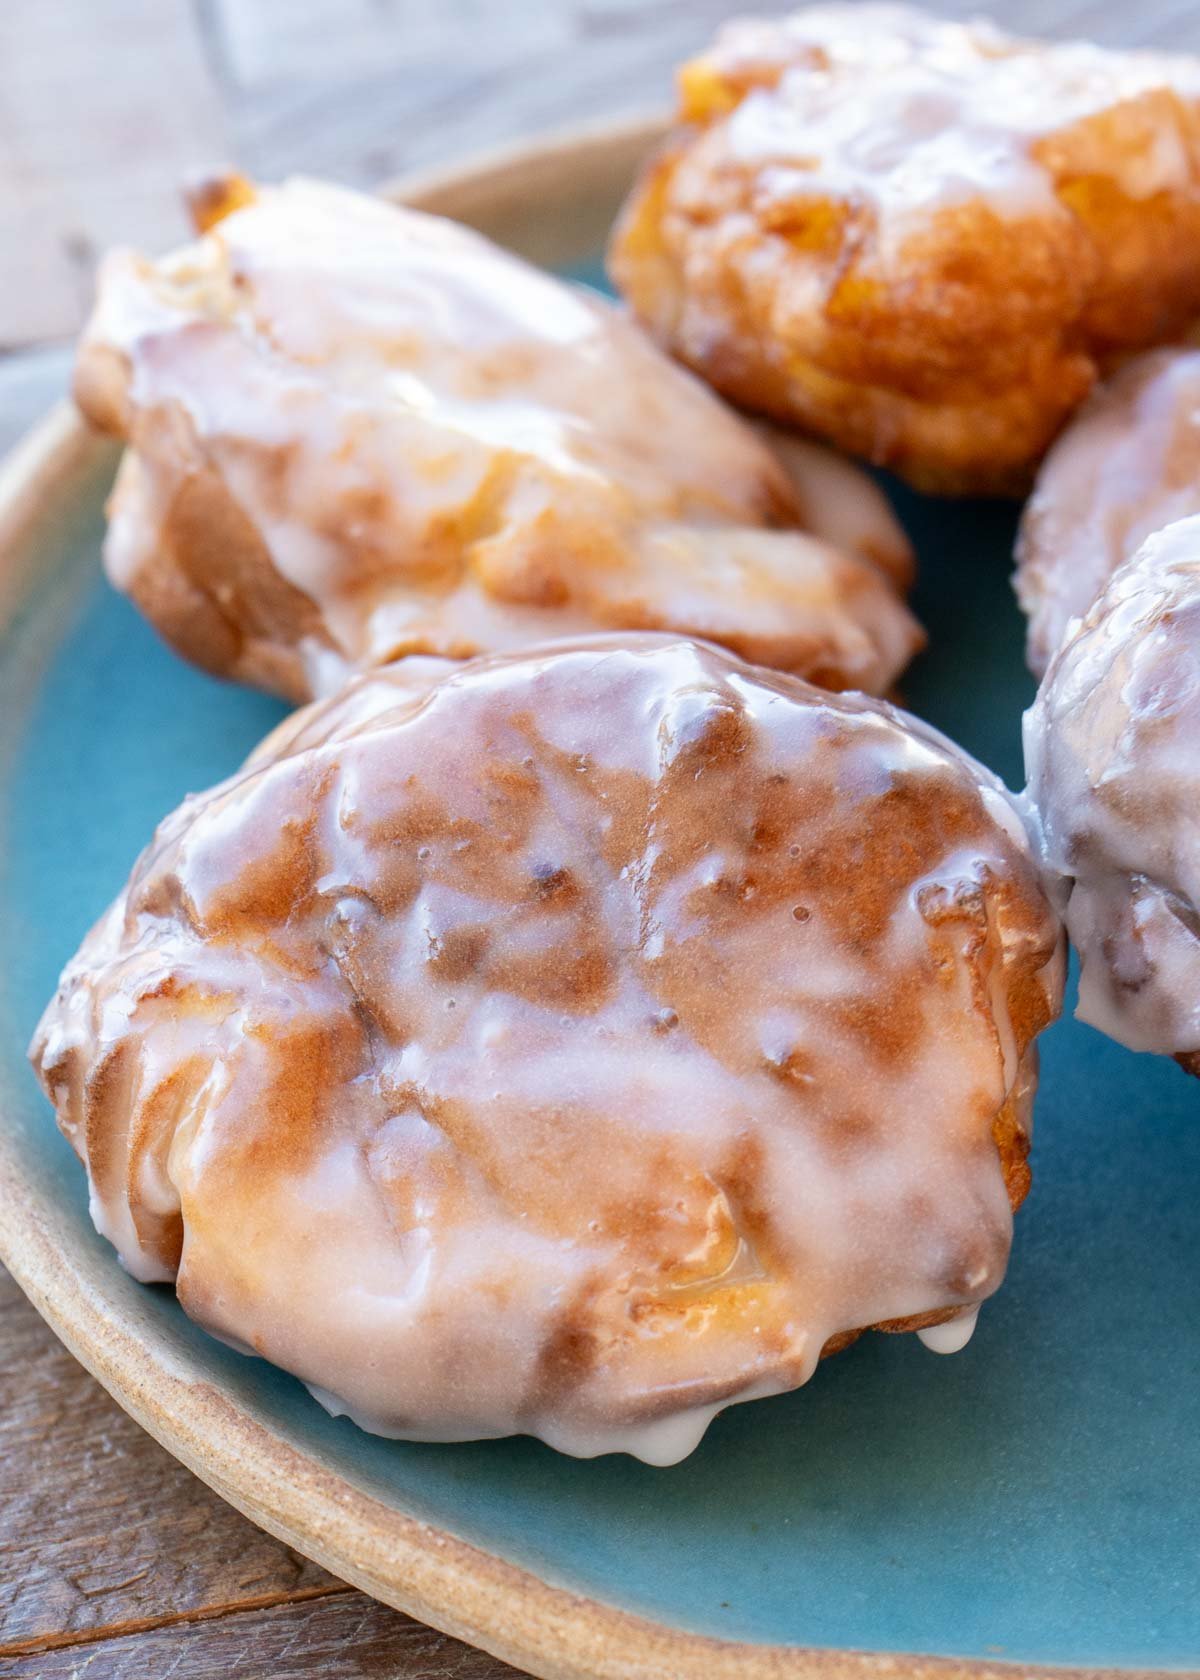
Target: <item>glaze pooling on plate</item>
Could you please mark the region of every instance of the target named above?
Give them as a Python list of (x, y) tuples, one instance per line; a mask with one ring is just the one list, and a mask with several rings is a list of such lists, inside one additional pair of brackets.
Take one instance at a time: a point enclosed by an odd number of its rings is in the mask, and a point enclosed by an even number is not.
[(71, 965), (35, 1039), (34, 1062), (90, 1175), (95, 1219), (137, 1277), (176, 1281), (183, 1306), (224, 1338), (275, 1359), (376, 1431), (443, 1440), (527, 1432), (581, 1457), (618, 1449), (667, 1463), (690, 1451), (719, 1407), (805, 1383), (821, 1355), (865, 1327), (916, 1328), (967, 1315), (1001, 1283), (1026, 1172), (1035, 1037), (1060, 1007), (1060, 930), (1001, 784), (929, 728), (863, 696), (833, 697), (696, 644), (616, 638), (453, 668), (401, 663), (283, 725), (239, 775), (164, 821), (124, 892)]
[[(335, 690), (352, 670), (413, 652), (458, 658), (598, 629), (665, 629), (708, 637), (754, 659), (836, 686), (885, 691), (922, 640), (889, 577), (907, 573), (910, 550), (876, 487), (832, 462), (796, 486), (752, 430), (603, 299), (537, 270), (456, 224), (310, 180), (252, 190), (197, 243), (155, 264), (126, 251), (105, 260), (96, 310), (83, 339), (75, 388), (88, 417), (130, 442), (114, 496), (107, 571), (177, 648), (206, 667), (300, 699)], [(820, 536), (826, 495), (852, 502), (855, 548), (837, 549)]]
[(1181, 1056), (1200, 1068), (1200, 930), (1200, 654), (1200, 516), (1192, 516), (1155, 534), (1119, 569), (1053, 660), (1026, 721), (1028, 794), (1040, 825), (1045, 861), (1060, 883), (1068, 932), (1080, 958), (1079, 1016), (1131, 1048)]

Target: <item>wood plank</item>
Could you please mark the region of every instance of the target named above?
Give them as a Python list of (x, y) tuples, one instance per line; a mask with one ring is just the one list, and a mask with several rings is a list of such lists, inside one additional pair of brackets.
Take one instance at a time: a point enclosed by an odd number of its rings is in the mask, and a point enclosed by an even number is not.
[[(329, 175), (356, 185), (374, 185), (387, 174), (444, 163), (518, 135), (669, 104), (674, 66), (706, 42), (723, 20), (741, 9), (765, 16), (793, 10), (793, 0), (758, 0), (742, 8), (728, 0), (558, 0), (557, 5), (498, 7), (485, 0), (446, 0), (436, 8), (414, 0), (210, 0), (230, 83), (227, 114), (233, 146), (246, 167), (266, 180), (296, 170)], [(1013, 31), (1049, 35), (1088, 35), (1105, 42), (1159, 44), (1182, 50), (1200, 47), (1200, 16), (1187, 0), (1147, 0), (1135, 10), (1111, 0), (1009, 0), (993, 9)], [(969, 17), (983, 9), (973, 0), (930, 0), (929, 10)]]
[[(231, 102), (229, 119), (234, 147), (251, 172), (270, 179), (292, 170), (329, 175), (356, 185), (374, 185), (388, 175), (452, 162), (472, 152), (522, 136), (657, 107), (669, 101), (674, 65), (703, 42), (731, 8), (728, 0), (704, 0), (621, 11), (579, 3), (523, 9), (492, 6), (472, 21), (459, 21), (473, 9), (460, 1), (428, 12), (441, 20), (439, 31), (426, 30), (401, 52), (391, 10), (381, 13), (376, 60), (321, 77), (302, 74), (257, 84), (248, 97)], [(785, 0), (758, 0), (754, 10), (769, 13), (789, 9)]]
[(0, 1680), (134, 1680), (227, 1680), (235, 1675), (257, 1680), (406, 1680), (516, 1680), (519, 1671), (345, 1588), (335, 1595), (306, 1603), (228, 1614), (216, 1620), (183, 1623), (91, 1644), (40, 1650), (23, 1657), (0, 1659)]
[(224, 113), (188, 0), (56, 0), (51, 4), (0, 5), (0, 62), (3, 66), (3, 98), (0, 102), (0, 347), (37, 341), (74, 331), (89, 296), (95, 255), (110, 243), (134, 240), (157, 248), (177, 240), (186, 228), (177, 193), (180, 179), (225, 159)]
[(361, 1595), (250, 1524), (175, 1461), (135, 1425), (56, 1340), (6, 1272), (0, 1270), (0, 1680), (159, 1680), (270, 1674), (273, 1680), (377, 1680), (504, 1680), (516, 1671)]
[(560, 0), (552, 5), (496, 7), (494, 0), (446, 0), (436, 7), (424, 0), (268, 0), (209, 0), (207, 16), (220, 44), (220, 66), (226, 81), (242, 93), (287, 81), (310, 80), (334, 85), (362, 72), (386, 73), (420, 64), (438, 63), (452, 68), (463, 80), (473, 69), (503, 61), (517, 65), (528, 51), (567, 51), (579, 34), (584, 7), (575, 0)]
[(246, 1603), (269, 1603), (315, 1591), (347, 1590), (325, 1571), (258, 1530), (184, 1469), (135, 1424), (59, 1344), (7, 1274), (0, 1271), (0, 1647), (52, 1635), (86, 1638), (113, 1625)]

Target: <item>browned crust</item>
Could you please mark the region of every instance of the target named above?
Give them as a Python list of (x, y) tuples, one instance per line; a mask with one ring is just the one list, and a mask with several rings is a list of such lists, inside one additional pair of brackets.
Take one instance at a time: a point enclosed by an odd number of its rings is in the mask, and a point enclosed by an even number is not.
[[(714, 639), (753, 661), (793, 670), (829, 688), (881, 688), (922, 643), (921, 633), (890, 584), (904, 577), (909, 555), (902, 535), (889, 542), (884, 518), (870, 552), (810, 535), (788, 476), (765, 447), (736, 469), (725, 514), (730, 539), (786, 531), (796, 542), (796, 576), (779, 566), (771, 544), (745, 562), (751, 581), (744, 591), (674, 580), (668, 545), (654, 549), (654, 509), (641, 521), (627, 516), (624, 496), (612, 496), (610, 518), (595, 511), (584, 492), (551, 493), (548, 506), (521, 511), (507, 452), (500, 449), (476, 493), (423, 522), (380, 474), (306, 505), (306, 525), (334, 557), (309, 597), (285, 578), (263, 534), (268, 518), (295, 509), (299, 446), (234, 435), (221, 443), (252, 467), (234, 495), (224, 453), (208, 440), (187, 381), (202, 378), (206, 325), (219, 334), (224, 317), (177, 315), (187, 372), (154, 398), (110, 336), (110, 303), (159, 291), (153, 266), (118, 256), (102, 276), (99, 311), (80, 348), (74, 380), (75, 401), (94, 426), (125, 439), (129, 447), (111, 511), (124, 522), (113, 575), (177, 651), (210, 672), (257, 684), (297, 702), (312, 696), (314, 670), (337, 670), (339, 659), (360, 665), (422, 652), (457, 658), (551, 637), (589, 622), (597, 628), (665, 629)], [(209, 229), (254, 199), (255, 190), (243, 177), (227, 177), (197, 188), (192, 201), (198, 224)], [(707, 574), (711, 486), (686, 489), (699, 510), (679, 517), (696, 534), (697, 574)], [(210, 261), (234, 295), (238, 280), (221, 269), (219, 234), (204, 248)], [(682, 391), (668, 365), (638, 344), (650, 370)], [(147, 358), (169, 358), (172, 333), (163, 329)], [(522, 378), (518, 356), (510, 373), (489, 364), (489, 378)], [(777, 609), (768, 613), (754, 605), (759, 584)], [(809, 593), (802, 581), (809, 566), (820, 579)], [(619, 458), (610, 473), (621, 490)]]
[(185, 201), (197, 234), (204, 234), (232, 213), (254, 202), (256, 194), (253, 184), (247, 177), (235, 172), (202, 179), (190, 185), (185, 192)]
[[(909, 237), (895, 275), (870, 260), (880, 228), (873, 211), (848, 199), (778, 205), (759, 191), (756, 171), (719, 147), (726, 116), (750, 91), (771, 86), (780, 64), (726, 73), (718, 56), (695, 59), (681, 71), (680, 125), (645, 166), (613, 231), (609, 271), (634, 309), (668, 347), (733, 401), (895, 471), (921, 490), (941, 494), (1024, 494), (1038, 460), (1100, 375), (1126, 355), (1185, 335), (1200, 309), (1200, 162), (1193, 160), (1191, 182), (1148, 199), (1125, 196), (1112, 174), (1072, 174), (1072, 148), (1092, 157), (1100, 143), (1118, 149), (1173, 121), (1200, 158), (1200, 112), (1176, 95), (1166, 116), (1150, 96), (1129, 101), (1124, 115), (1134, 139), (1113, 124), (1111, 110), (1047, 137), (1053, 188), (1070, 216), (1001, 218), (981, 197), (937, 212), (923, 235)], [(787, 319), (795, 297), (813, 298), (790, 337)], [(708, 201), (699, 202), (696, 170), (707, 170)]]

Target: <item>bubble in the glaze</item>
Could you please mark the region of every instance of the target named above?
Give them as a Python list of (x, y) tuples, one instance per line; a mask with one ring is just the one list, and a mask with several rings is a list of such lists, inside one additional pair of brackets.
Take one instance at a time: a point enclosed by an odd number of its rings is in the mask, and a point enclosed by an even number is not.
[(794, 905), (791, 913), (794, 920), (800, 923), (806, 923), (811, 917), (811, 910), (806, 906), (802, 904)]
[(418, 848), (417, 855), (418, 860), (425, 861), (431, 856), (431, 848), (427, 845), (423, 845)]
[(663, 1032), (669, 1031), (678, 1025), (679, 1016), (673, 1008), (665, 1007), (656, 1012), (652, 1019), (656, 1031)]

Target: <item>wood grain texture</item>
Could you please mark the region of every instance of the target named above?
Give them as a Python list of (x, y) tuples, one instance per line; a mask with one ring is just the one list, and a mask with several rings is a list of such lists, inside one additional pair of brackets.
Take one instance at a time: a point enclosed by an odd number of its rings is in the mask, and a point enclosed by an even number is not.
[(177, 193), (166, 186), (227, 155), (224, 133), (225, 110), (187, 0), (56, 0), (49, 4), (19, 0), (0, 9), (0, 345), (20, 344), (70, 332), (87, 303), (96, 253), (107, 244), (133, 235), (155, 244), (177, 239), (185, 228)]
[(0, 1677), (27, 1680), (77, 1676), (147, 1680), (236, 1674), (288, 1677), (428, 1676), (430, 1680), (496, 1680), (515, 1671), (366, 1598), (246, 1521), (147, 1436), (59, 1344), (5, 1271), (0, 1267)]
[(0, 1657), (0, 1680), (224, 1680), (233, 1676), (259, 1680), (429, 1680), (515, 1680), (518, 1672), (481, 1652), (450, 1639), (349, 1589), (303, 1603), (234, 1613), (212, 1620), (186, 1622), (107, 1640), (102, 1643), (39, 1650), (22, 1657)]
[(89, 1636), (108, 1625), (209, 1607), (272, 1600), (316, 1587), (327, 1591), (341, 1585), (315, 1565), (249, 1525), (144, 1434), (52, 1337), (7, 1273), (0, 1270), (0, 1576), (0, 1648), (47, 1635)]

